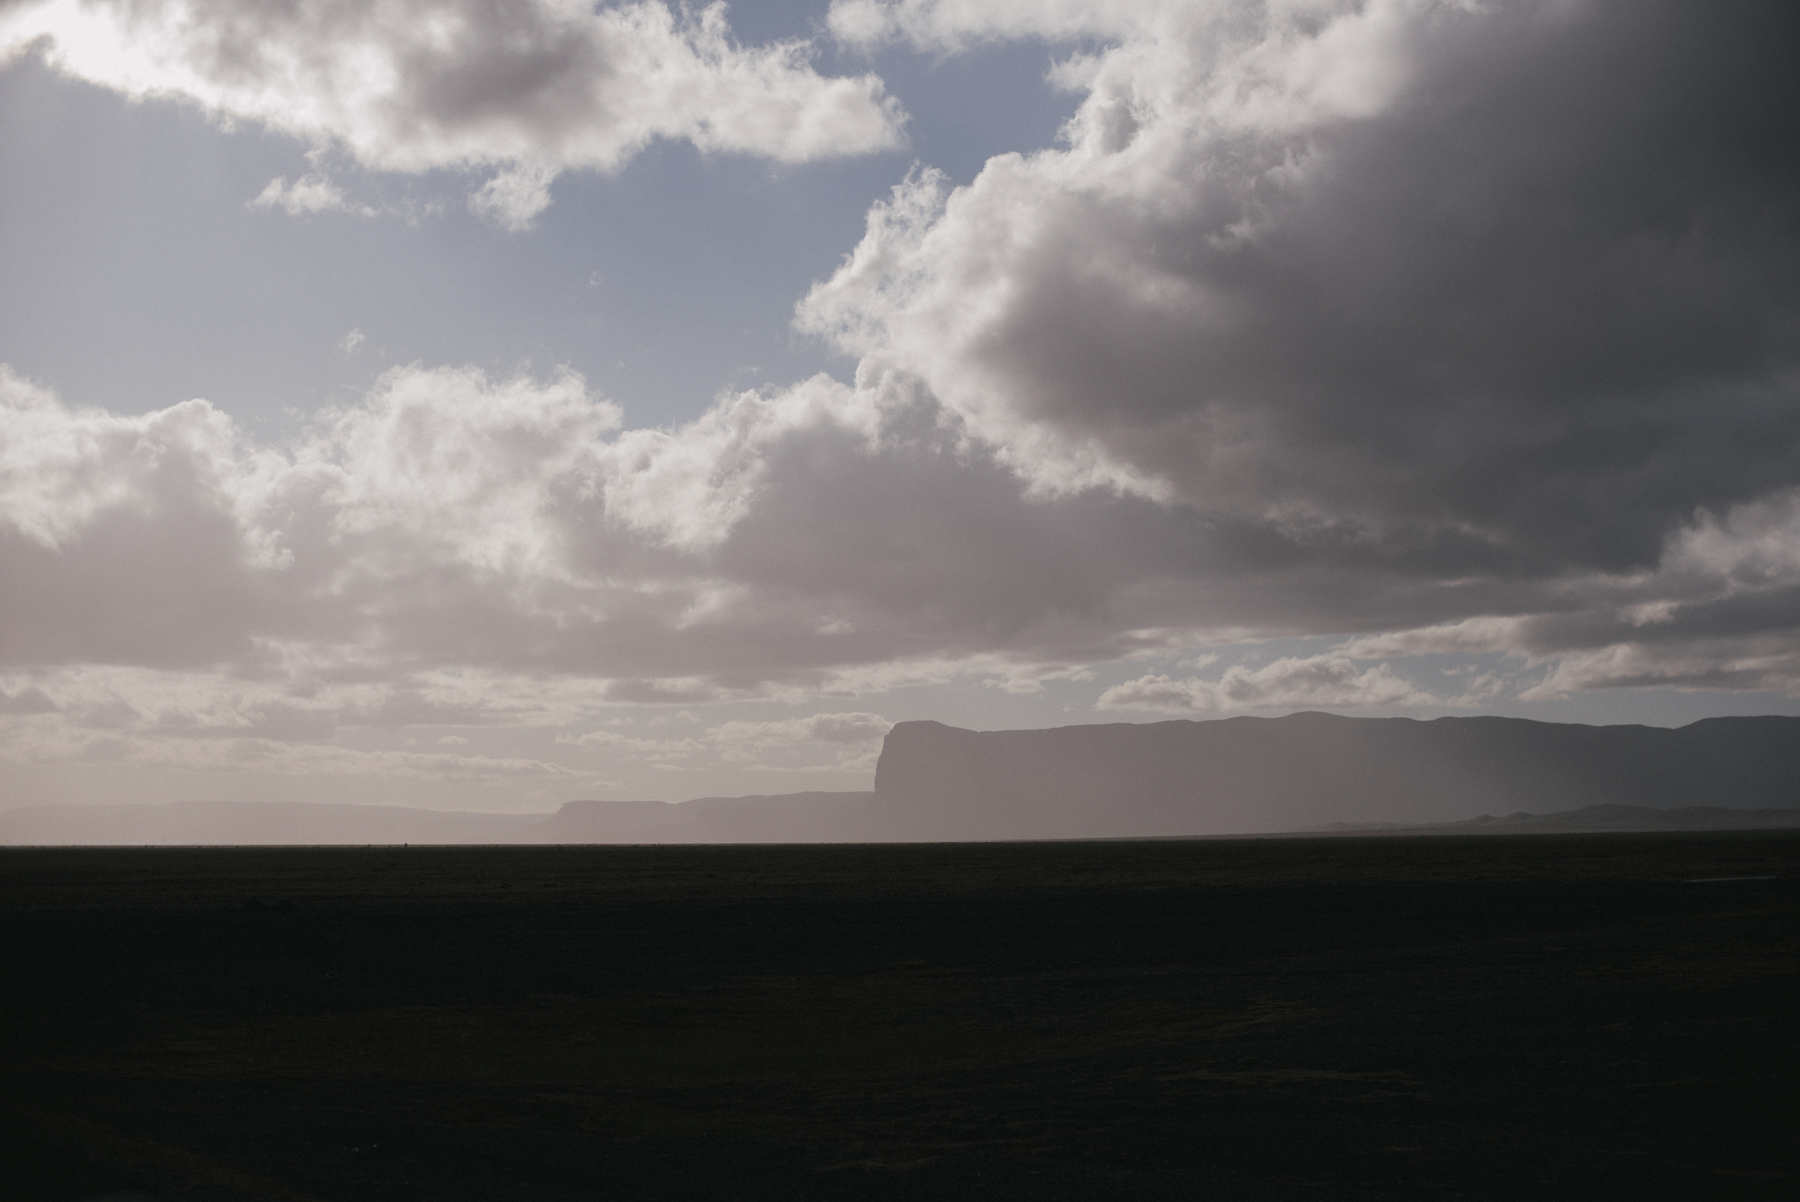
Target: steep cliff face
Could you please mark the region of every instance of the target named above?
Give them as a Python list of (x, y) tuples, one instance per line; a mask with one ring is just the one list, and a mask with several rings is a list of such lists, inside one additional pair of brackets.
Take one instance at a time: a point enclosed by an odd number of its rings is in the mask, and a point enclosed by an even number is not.
[(947, 839), (1108, 837), (1269, 832), (1335, 821), (1423, 823), (1529, 810), (1540, 813), (1600, 805), (1778, 808), (1800, 806), (1800, 718), (1722, 718), (1674, 730), (1637, 726), (1589, 727), (1503, 718), (1361, 719), (1306, 712), (1281, 718), (1096, 725), (1025, 731), (973, 732), (930, 722), (900, 723), (889, 734), (877, 767), (875, 810), (892, 836)]

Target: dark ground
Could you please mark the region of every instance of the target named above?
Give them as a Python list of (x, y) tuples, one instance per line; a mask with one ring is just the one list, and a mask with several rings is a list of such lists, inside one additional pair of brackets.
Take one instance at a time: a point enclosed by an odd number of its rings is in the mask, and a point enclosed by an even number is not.
[[(1800, 832), (826, 847), (0, 850), (0, 1172), (8, 1200), (68, 1202), (118, 1191), (178, 1199), (1082, 1198), (1795, 1198), (1800, 1185)], [(1680, 884), (1685, 878), (1771, 874), (1775, 884)]]

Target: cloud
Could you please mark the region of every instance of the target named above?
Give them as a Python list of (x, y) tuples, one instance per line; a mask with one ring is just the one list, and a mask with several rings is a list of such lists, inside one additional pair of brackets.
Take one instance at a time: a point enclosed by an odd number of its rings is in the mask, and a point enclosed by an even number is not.
[(1357, 637), (1337, 647), (1337, 654), (1361, 660), (1418, 655), (1464, 655), (1503, 652), (1533, 664), (1552, 663), (1552, 671), (1519, 695), (1527, 700), (1607, 688), (1665, 688), (1800, 692), (1800, 655), (1793, 642), (1800, 625), (1800, 492), (1789, 490), (1718, 514), (1704, 513), (1671, 535), (1655, 571), (1561, 582), (1545, 612), (1473, 618), (1447, 624)]
[(331, 181), (322, 175), (312, 174), (300, 178), (290, 185), (284, 177), (275, 177), (249, 205), (255, 208), (279, 209), (291, 216), (305, 216), (328, 212), (343, 212), (361, 216), (375, 216), (376, 210), (367, 206), (353, 205)]
[(0, 689), (0, 714), (15, 714), (26, 715), (52, 713), (57, 712), (60, 707), (39, 687), (24, 687), (15, 692), (10, 692)]
[(510, 169), (493, 177), (469, 196), (469, 208), (479, 215), (488, 218), (504, 228), (516, 232), (530, 228), (536, 216), (551, 204), (550, 187), (557, 173), (554, 169), (535, 166)]
[[(653, 140), (685, 139), (704, 151), (750, 154), (791, 163), (895, 148), (901, 141), (904, 116), (874, 75), (835, 78), (818, 75), (803, 40), (746, 48), (731, 38), (723, 4), (677, 11), (655, 0), (604, 6), (548, 0), (493, 5), (485, 0), (399, 0), (271, 5), (244, 0), (41, 0), (0, 9), (0, 64), (21, 53), (37, 52), (63, 72), (135, 98), (173, 98), (196, 103), (222, 121), (249, 120), (304, 140), (319, 154), (340, 154), (371, 170), (417, 173), (440, 169), (495, 171), (471, 197), (472, 207), (509, 228), (525, 228), (550, 201), (549, 183), (563, 170), (615, 171)], [(298, 213), (360, 211), (319, 175), (291, 184), (275, 180), (256, 203)]]
[(1554, 669), (1539, 683), (1518, 694), (1525, 700), (1560, 697), (1589, 690), (1621, 688), (1660, 688), (1778, 692), (1793, 696), (1800, 692), (1800, 651), (1796, 651), (1792, 632), (1747, 639), (1690, 640), (1674, 646), (1624, 642), (1589, 651), (1558, 655)]
[[(885, 736), (894, 723), (877, 714), (862, 712), (844, 713), (815, 713), (809, 717), (771, 721), (735, 721), (722, 724), (709, 731), (725, 760), (738, 762), (751, 771), (864, 772), (873, 770)], [(797, 761), (794, 752), (815, 754), (821, 744), (836, 757), (827, 762)]]
[[(690, 736), (668, 737), (632, 735), (615, 729), (601, 729), (578, 736), (564, 736), (560, 741), (580, 746), (602, 748), (632, 758), (648, 759), (661, 766), (698, 767), (728, 763), (744, 769), (782, 771), (861, 771), (873, 768), (882, 741), (893, 722), (879, 715), (865, 712), (821, 712), (807, 717), (766, 721), (727, 721)], [(792, 751), (816, 752), (821, 745), (833, 752), (836, 758), (826, 763), (793, 761)], [(774, 766), (764, 762), (771, 758), (784, 761)]]
[(1514, 649), (1519, 646), (1520, 622), (1516, 619), (1497, 617), (1479, 617), (1430, 627), (1364, 636), (1350, 640), (1337, 649), (1338, 653), (1349, 658), (1363, 660), (1392, 658), (1430, 654), (1477, 654)]
[(800, 308), (799, 324), (883, 370), (908, 373), (1038, 490), (1065, 494), (1101, 487), (1191, 507), (1206, 522), (1283, 553), (1437, 580), (1647, 569), (1682, 522), (1793, 483), (1799, 426), (1794, 311), (1800, 303), (1799, 170), (1781, 148), (1800, 132), (1800, 97), (1776, 47), (1794, 32), (1791, 11), (1772, 4), (1590, 3), (1030, 6), (880, 5), (884, 30), (929, 46), (959, 46), (984, 37), (1120, 38), (1098, 56), (1065, 150), (998, 157), (966, 188), (921, 171), (873, 214), (863, 244)]
[(1165, 4), (1113, 3), (1067, 0), (1054, 4), (997, 4), (966, 0), (833, 0), (827, 16), (827, 26), (837, 40), (849, 46), (870, 49), (899, 40), (935, 52), (960, 52), (989, 41), (1032, 39), (1058, 41), (1150, 35), (1154, 31), (1158, 16), (1175, 6)]
[(1142, 710), (1166, 712), (1213, 712), (1271, 708), (1288, 709), (1327, 706), (1337, 708), (1384, 708), (1441, 705), (1445, 702), (1400, 677), (1385, 663), (1361, 670), (1349, 657), (1329, 654), (1305, 658), (1282, 658), (1256, 670), (1238, 664), (1226, 670), (1218, 681), (1151, 674), (1103, 691), (1096, 706), (1102, 710)]
[(1791, 8), (1773, 3), (1410, 3), (999, 6), (943, 0), (837, 3), (829, 24), (842, 41), (953, 53), (990, 41), (1033, 38), (1078, 48), (1057, 78), (1087, 93), (1060, 149), (998, 157), (967, 187), (921, 168), (871, 213), (863, 242), (798, 308), (797, 325), (860, 357), (861, 380), (902, 380), (943, 407), (943, 425), (1017, 474), (1035, 498), (1141, 497), (1183, 520), (1162, 579), (1113, 577), (1148, 637), (1184, 622), (1211, 642), (1268, 634), (1362, 633), (1353, 655), (1510, 652), (1534, 661), (1573, 655), (1545, 688), (1641, 683), (1795, 688), (1783, 655), (1797, 531), (1786, 516), (1800, 464), (1800, 170), (1783, 148), (1800, 135), (1800, 88), (1775, 49), (1800, 34)]
[(722, 743), (744, 746), (762, 746), (806, 742), (817, 742), (845, 745), (864, 745), (881, 741), (894, 723), (877, 714), (862, 712), (846, 713), (817, 713), (809, 717), (761, 722), (747, 721), (729, 722), (713, 729), (711, 737)]
[(233, 772), (251, 771), (286, 776), (362, 776), (450, 781), (516, 782), (536, 778), (563, 779), (592, 777), (551, 762), (519, 757), (468, 756), (444, 752), (367, 751), (331, 746), (296, 746), (284, 741), (245, 739), (222, 744), (185, 744), (146, 740), (111, 740), (98, 750), (106, 760), (150, 767)]
[[(101, 667), (140, 672), (117, 687), (140, 696), (157, 672), (190, 673), (198, 695), (236, 678), (231, 714), (196, 721), (221, 731), (258, 723), (276, 700), (365, 722), (382, 704), (352, 687), (463, 689), (472, 713), (529, 690), (502, 687), (507, 678), (569, 680), (569, 706), (805, 695), (1026, 668), (994, 651), (1039, 622), (1050, 645), (1074, 642), (1073, 664), (1115, 636), (1062, 614), (1098, 603), (1089, 563), (1060, 564), (1059, 514), (1023, 503), (1006, 471), (962, 452), (909, 400), (815, 379), (779, 393), (732, 395), (685, 428), (618, 432), (619, 411), (572, 374), (496, 380), (472, 369), (403, 368), (387, 372), (361, 404), (321, 412), (308, 435), (287, 449), (256, 445), (205, 400), (134, 416), (73, 407), (10, 373), (0, 377), (0, 603), (0, 665), (72, 672)], [(454, 707), (418, 721), (473, 721)]]

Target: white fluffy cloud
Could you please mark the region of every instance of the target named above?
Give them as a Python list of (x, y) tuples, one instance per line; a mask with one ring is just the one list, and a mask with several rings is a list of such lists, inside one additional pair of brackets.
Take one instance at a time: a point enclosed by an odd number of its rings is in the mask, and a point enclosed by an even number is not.
[(351, 203), (339, 188), (322, 175), (310, 174), (289, 183), (285, 177), (277, 177), (250, 203), (251, 207), (282, 210), (291, 216), (307, 216), (329, 212), (342, 212), (360, 216), (373, 216), (377, 212), (373, 208)]
[[(746, 48), (732, 39), (723, 4), (677, 11), (656, 0), (597, 7), (585, 0), (376, 0), (316, 0), (292, 5), (232, 0), (26, 0), (0, 8), (0, 61), (35, 49), (66, 73), (137, 98), (162, 97), (193, 101), (223, 120), (255, 121), (376, 170), (415, 173), (443, 168), (496, 172), (470, 196), (476, 210), (511, 228), (523, 228), (550, 203), (549, 185), (562, 170), (615, 170), (652, 140), (682, 138), (707, 151), (746, 153), (790, 163), (891, 148), (901, 143), (902, 114), (876, 77), (826, 78), (813, 69), (804, 41)], [(355, 209), (328, 180), (312, 175), (293, 184), (274, 180), (258, 202), (297, 213)]]
[[(248, 736), (278, 730), (300, 737), (344, 723), (566, 720), (597, 702), (786, 695), (901, 660), (937, 661), (958, 622), (953, 609), (936, 634), (883, 607), (870, 561), (835, 561), (839, 538), (861, 541), (892, 515), (840, 510), (837, 535), (818, 529), (824, 485), (861, 508), (889, 499), (854, 496), (855, 473), (875, 468), (915, 497), (933, 487), (920, 469), (934, 459), (946, 476), (962, 474), (961, 460), (906, 433), (877, 400), (820, 378), (778, 394), (729, 397), (680, 430), (618, 432), (619, 411), (573, 375), (495, 380), (474, 369), (392, 370), (359, 405), (319, 413), (309, 435), (287, 448), (254, 445), (204, 400), (136, 417), (73, 407), (4, 369), (0, 378), (0, 670), (22, 673), (71, 715), (112, 707), (127, 727)], [(872, 716), (805, 719), (806, 738), (857, 742)], [(790, 456), (815, 463), (814, 475), (778, 469)], [(775, 511), (799, 501), (805, 521)], [(843, 572), (836, 589), (818, 577)]]

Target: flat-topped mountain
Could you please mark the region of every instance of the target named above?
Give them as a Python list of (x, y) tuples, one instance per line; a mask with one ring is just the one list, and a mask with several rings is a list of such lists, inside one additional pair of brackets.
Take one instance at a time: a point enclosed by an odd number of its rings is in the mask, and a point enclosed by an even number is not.
[(1161, 836), (1286, 831), (1333, 821), (1437, 823), (1496, 813), (1567, 811), (1595, 805), (1755, 809), (1800, 807), (1800, 717), (1711, 718), (1680, 728), (1558, 724), (1508, 718), (1373, 719), (1302, 712), (1285, 717), (1072, 726), (1055, 729), (976, 732), (929, 722), (901, 722), (889, 732), (876, 770), (876, 805), (881, 821), (900, 837), (959, 839)]

